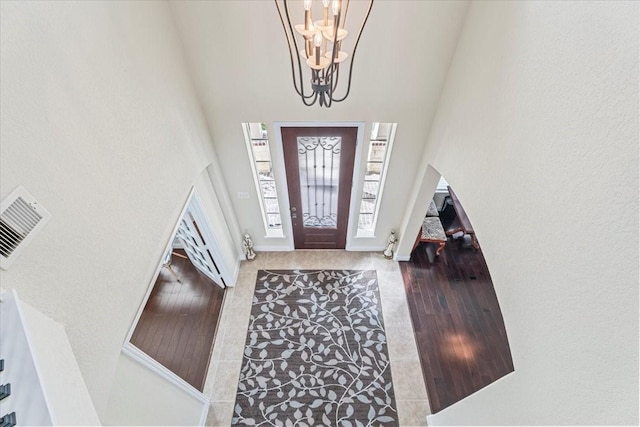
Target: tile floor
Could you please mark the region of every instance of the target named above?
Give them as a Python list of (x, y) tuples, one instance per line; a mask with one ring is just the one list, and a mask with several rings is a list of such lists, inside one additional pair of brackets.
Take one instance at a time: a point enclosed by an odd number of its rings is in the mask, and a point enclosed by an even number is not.
[(261, 252), (253, 262), (243, 261), (236, 286), (227, 290), (217, 336), (203, 393), (211, 398), (211, 404), (207, 420), (207, 426), (230, 426), (241, 365), (257, 270), (262, 269), (349, 269), (376, 270), (378, 278), (383, 315), (388, 341), (388, 347), (400, 426), (424, 426), (430, 410), (414, 337), (401, 274), (398, 263), (386, 259), (379, 253), (313, 250), (315, 251)]

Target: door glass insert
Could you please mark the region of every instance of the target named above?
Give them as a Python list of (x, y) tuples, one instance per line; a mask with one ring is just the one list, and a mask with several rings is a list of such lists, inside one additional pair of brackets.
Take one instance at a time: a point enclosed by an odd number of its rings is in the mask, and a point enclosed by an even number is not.
[(297, 137), (299, 169), (303, 224), (304, 228), (337, 228), (339, 181), (341, 145), (341, 137)]

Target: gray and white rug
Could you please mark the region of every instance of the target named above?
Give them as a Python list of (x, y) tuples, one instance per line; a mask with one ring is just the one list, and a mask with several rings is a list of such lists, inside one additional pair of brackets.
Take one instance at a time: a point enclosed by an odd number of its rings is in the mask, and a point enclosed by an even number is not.
[(246, 344), (234, 410), (232, 424), (266, 426), (398, 426), (398, 421), (376, 275), (374, 270), (283, 270), (273, 271), (259, 270), (258, 274)]

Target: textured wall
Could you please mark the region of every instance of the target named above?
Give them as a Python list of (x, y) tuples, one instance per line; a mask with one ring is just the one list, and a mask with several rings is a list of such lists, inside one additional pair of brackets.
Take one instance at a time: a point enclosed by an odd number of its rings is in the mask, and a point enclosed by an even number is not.
[[(473, 2), (470, 9), (434, 121), (423, 165), (426, 171), (428, 163), (445, 176), (455, 190), (475, 227), (490, 270), (504, 317), (515, 365), (515, 372), (429, 419), (432, 425), (611, 424), (638, 424), (638, 2)], [(434, 187), (431, 175), (424, 180)]]
[(203, 408), (203, 403), (195, 399), (184, 391), (175, 387), (166, 380), (148, 369), (142, 367), (135, 361), (123, 354), (119, 360), (117, 371), (114, 381), (114, 391), (110, 396), (108, 413), (104, 418), (103, 425), (120, 426), (126, 425), (149, 426), (200, 426)]
[(1, 2), (1, 197), (21, 183), (52, 213), (52, 219), (8, 271), (1, 271), (2, 287), (17, 289), (21, 298), (64, 326), (97, 410), (103, 420), (121, 346), (157, 266), (192, 185), (214, 157), (202, 113), (186, 71), (168, 5), (158, 2)]
[[(35, 355), (38, 365), (38, 374), (41, 378), (44, 391), (47, 398), (47, 404), (51, 412), (54, 425), (78, 426), (101, 425), (70, 346), (64, 328), (29, 305), (21, 302), (21, 308), (29, 335), (29, 344)], [(17, 417), (21, 424), (26, 425), (32, 424), (25, 419), (27, 414), (17, 411)], [(21, 383), (13, 383), (16, 389), (21, 388)]]

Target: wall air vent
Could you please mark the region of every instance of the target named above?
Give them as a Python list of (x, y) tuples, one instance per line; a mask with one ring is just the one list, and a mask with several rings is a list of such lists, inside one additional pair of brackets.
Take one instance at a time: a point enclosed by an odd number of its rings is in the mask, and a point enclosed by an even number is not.
[(20, 185), (7, 197), (0, 203), (0, 268), (6, 271), (16, 258), (46, 223), (52, 215), (42, 206)]

